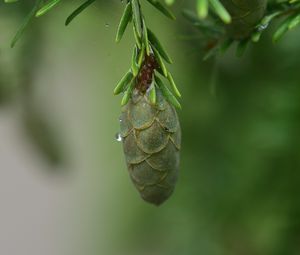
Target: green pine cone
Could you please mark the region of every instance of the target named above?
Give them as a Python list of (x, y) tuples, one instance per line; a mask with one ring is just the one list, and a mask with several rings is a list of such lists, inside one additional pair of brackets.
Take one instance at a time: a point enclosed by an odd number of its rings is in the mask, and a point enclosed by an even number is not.
[(232, 23), (228, 27), (228, 32), (229, 36), (233, 38), (238, 40), (243, 39), (249, 36), (255, 27), (259, 22), (263, 16), (267, 5), (267, 0), (221, 0), (222, 3), (227, 10), (230, 14), (232, 18)]
[(174, 190), (178, 177), (181, 140), (181, 130), (177, 114), (174, 108), (163, 97), (159, 88), (156, 89), (157, 97), (156, 104), (152, 106), (146, 94), (140, 94), (137, 89), (133, 92), (132, 96), (127, 105), (122, 108), (122, 113), (120, 118), (121, 134), (126, 161), (131, 179), (144, 200), (155, 205), (159, 205), (169, 198)]

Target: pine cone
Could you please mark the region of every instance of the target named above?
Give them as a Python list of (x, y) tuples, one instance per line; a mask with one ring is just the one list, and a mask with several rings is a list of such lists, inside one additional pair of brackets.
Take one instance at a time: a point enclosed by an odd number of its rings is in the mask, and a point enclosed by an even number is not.
[(220, 0), (224, 6), (228, 11), (232, 17), (232, 23), (228, 27), (228, 32), (231, 37), (235, 39), (243, 39), (251, 34), (255, 26), (256, 26), (263, 16), (267, 5), (267, 0)]
[(174, 108), (163, 97), (159, 88), (156, 89), (157, 101), (155, 105), (150, 104), (147, 94), (142, 94), (136, 88), (133, 92), (132, 96), (127, 105), (122, 108), (122, 113), (120, 118), (121, 134), (124, 152), (130, 176), (133, 182), (143, 199), (148, 202), (157, 205), (161, 204), (168, 199), (174, 190), (178, 175), (181, 138), (181, 130), (177, 114)]

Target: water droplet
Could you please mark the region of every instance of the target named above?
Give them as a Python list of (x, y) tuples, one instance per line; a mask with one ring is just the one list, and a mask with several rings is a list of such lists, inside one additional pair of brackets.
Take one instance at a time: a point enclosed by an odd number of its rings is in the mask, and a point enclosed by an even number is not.
[(257, 29), (259, 32), (265, 30), (268, 26), (270, 24), (267, 23), (265, 24), (260, 24)]
[(121, 142), (122, 141), (122, 137), (120, 133), (116, 133), (115, 138), (118, 142)]
[(120, 115), (119, 120), (120, 124), (122, 121), (122, 117)]
[(109, 28), (109, 23), (105, 23), (105, 27), (108, 28)]

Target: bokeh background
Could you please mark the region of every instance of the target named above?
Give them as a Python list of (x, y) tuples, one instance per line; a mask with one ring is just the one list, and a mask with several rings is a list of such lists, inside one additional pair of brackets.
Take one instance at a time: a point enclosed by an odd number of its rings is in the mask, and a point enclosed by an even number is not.
[(124, 5), (121, 1), (99, 1), (84, 12), (67, 28), (63, 24), (68, 14), (83, 1), (66, 1), (48, 14), (34, 21), (13, 50), (8, 44), (32, 4), (32, 0), (11, 5), (0, 3), (0, 220), (0, 254), (13, 255), (67, 255), (71, 254), (108, 255), (300, 255), (300, 138), (299, 134), (300, 126), (300, 33), (299, 29), (290, 33), (276, 45), (271, 44), (270, 34), (265, 34), (259, 44), (251, 45), (243, 58), (236, 58), (233, 50), (215, 59), (204, 62), (199, 32), (193, 29), (181, 16), (181, 10), (194, 1), (179, 1), (173, 9), (179, 18), (175, 23), (166, 19), (145, 3), (144, 7), (147, 23), (157, 33), (175, 61), (170, 68), (183, 94), (183, 110), (179, 112), (183, 133), (180, 179), (174, 194), (165, 204), (157, 208), (142, 201), (128, 177), (121, 146), (115, 139), (120, 109), (120, 98), (112, 95), (113, 87), (128, 68), (134, 40), (130, 30), (120, 44), (114, 44), (115, 31)]

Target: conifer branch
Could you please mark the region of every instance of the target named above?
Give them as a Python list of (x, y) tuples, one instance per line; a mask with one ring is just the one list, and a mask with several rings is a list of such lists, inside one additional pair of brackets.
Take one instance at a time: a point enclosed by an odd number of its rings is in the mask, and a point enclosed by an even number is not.
[[(181, 95), (170, 73), (167, 68), (166, 63), (173, 63), (169, 55), (162, 45), (157, 36), (147, 27), (146, 20), (143, 14), (141, 3), (139, 0), (129, 0), (127, 2), (117, 30), (116, 42), (120, 41), (129, 23), (131, 23), (133, 27), (135, 42), (133, 53), (132, 55), (131, 68), (125, 75), (117, 85), (114, 91), (114, 94), (118, 94), (123, 93), (122, 105), (126, 105), (135, 87), (140, 89), (143, 93), (147, 93), (150, 102), (155, 103), (156, 94), (155, 96), (156, 87), (164, 91), (168, 91), (170, 93), (165, 93), (164, 95), (168, 101), (176, 107), (180, 108), (179, 102), (175, 99), (175, 95), (180, 97)], [(147, 0), (150, 4), (167, 17), (171, 19), (175, 19), (175, 17), (169, 9), (156, 0)], [(153, 71), (160, 73), (169, 83), (169, 88), (160, 80), (154, 79), (154, 75)]]
[[(250, 42), (258, 42), (264, 32), (274, 20), (280, 20), (279, 24), (273, 35), (273, 42), (278, 42), (289, 31), (297, 27), (300, 23), (300, 0), (246, 0), (241, 3), (239, 1), (232, 4), (232, 0), (195, 0), (195, 12), (184, 10), (183, 14), (201, 33), (206, 44), (205, 49), (206, 53), (204, 59), (226, 51), (235, 41), (237, 44), (237, 56), (241, 56)], [(129, 23), (132, 24), (135, 43), (131, 71), (134, 77), (138, 75), (142, 67), (146, 56), (153, 55), (159, 66), (157, 71), (167, 78), (168, 71), (164, 62), (172, 63), (171, 59), (155, 34), (147, 27), (146, 20), (143, 14), (140, 0), (127, 0), (125, 9), (118, 28), (116, 39), (118, 43), (121, 39)], [(14, 47), (29, 24), (35, 17), (39, 17), (44, 15), (62, 2), (62, 0), (36, 0), (31, 11), (26, 17), (11, 42), (11, 47)], [(169, 9), (158, 0), (145, 0), (158, 11), (170, 19), (175, 19), (175, 17)], [(67, 25), (88, 7), (97, 0), (85, 0), (81, 5), (72, 12), (66, 20), (65, 24)], [(164, 0), (167, 5), (175, 4), (175, 0)], [(13, 3), (18, 2), (18, 0), (4, 0), (5, 3)], [(170, 87), (175, 87), (172, 83)]]

